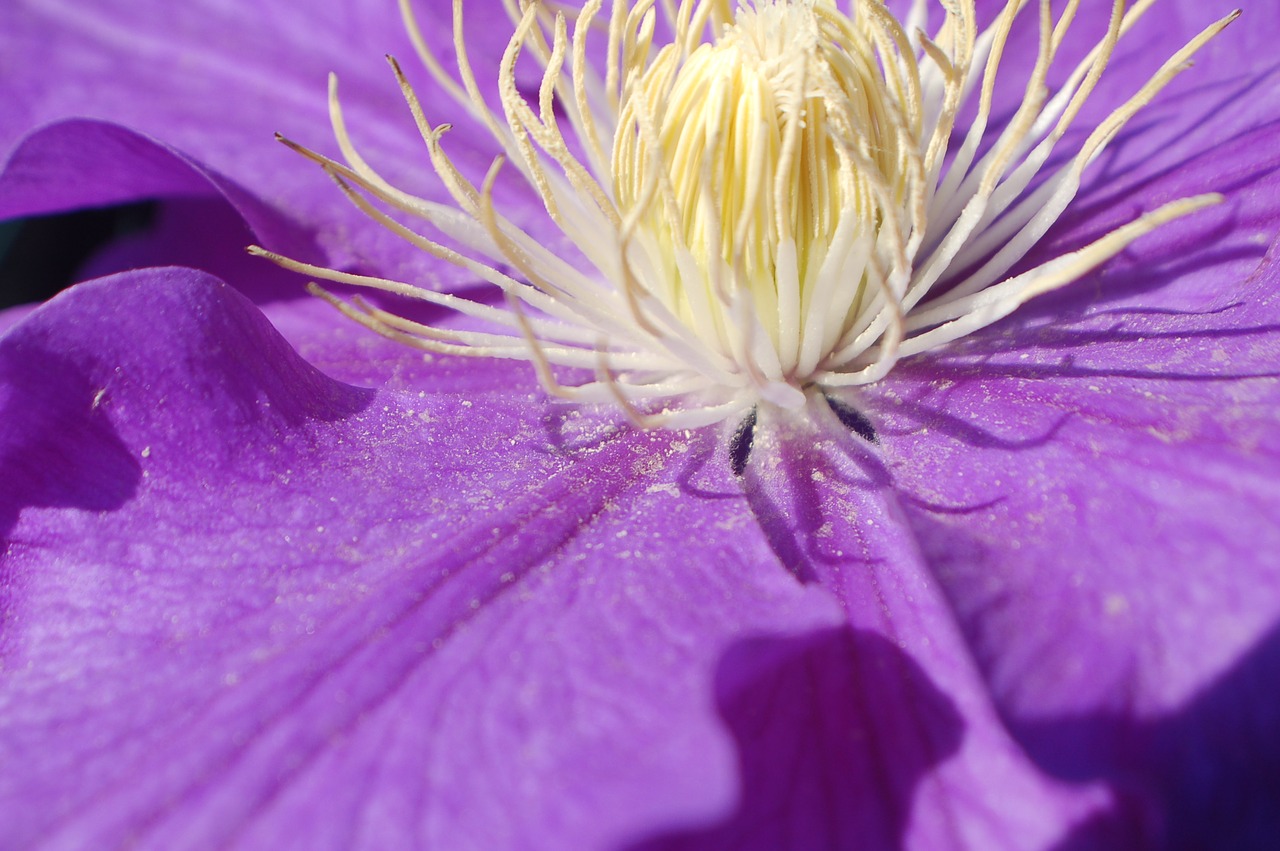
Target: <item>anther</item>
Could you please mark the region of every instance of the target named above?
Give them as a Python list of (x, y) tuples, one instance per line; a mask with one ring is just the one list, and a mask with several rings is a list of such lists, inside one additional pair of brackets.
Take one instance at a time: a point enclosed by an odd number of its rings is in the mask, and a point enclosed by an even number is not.
[(735, 476), (741, 477), (745, 470), (754, 442), (754, 434), (757, 422), (758, 413), (757, 408), (753, 407), (739, 425), (732, 436), (729, 443), (729, 453), (731, 468)]
[(832, 411), (843, 425), (853, 433), (869, 443), (879, 445), (879, 438), (876, 430), (869, 418), (859, 410), (845, 402), (833, 396), (824, 394), (825, 399)]

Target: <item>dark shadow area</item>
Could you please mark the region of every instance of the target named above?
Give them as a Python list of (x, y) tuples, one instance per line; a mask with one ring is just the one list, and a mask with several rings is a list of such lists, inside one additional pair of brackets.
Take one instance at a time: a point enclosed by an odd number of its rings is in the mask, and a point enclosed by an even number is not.
[[(1132, 807), (1096, 819), (1076, 830), (1055, 851), (1089, 851), (1101, 847), (1153, 847), (1175, 851), (1268, 851), (1280, 847), (1280, 628), (1278, 624), (1239, 662), (1177, 712), (1147, 722), (1119, 715), (1100, 715), (1052, 721), (1023, 722), (1012, 718), (1010, 726), (1036, 762), (1052, 775), (1071, 782), (1107, 781)], [(1101, 837), (1136, 839), (1127, 845), (1100, 846)]]
[[(54, 287), (130, 269), (174, 265), (203, 269), (232, 282), (257, 303), (305, 295), (304, 282), (265, 261), (244, 257), (244, 247), (255, 242), (309, 263), (324, 259), (311, 229), (226, 178), (177, 151), (117, 124), (89, 119), (69, 119), (33, 132), (14, 150), (0, 175), (7, 215), (48, 215), (54, 253), (42, 252), (28, 274)], [(86, 205), (101, 205), (104, 210), (144, 207), (156, 211), (121, 229), (109, 229), (84, 250), (58, 257), (57, 245), (74, 246), (84, 237), (85, 220), (80, 218)], [(21, 233), (11, 240), (10, 251), (25, 251), (24, 244), (42, 241)]]
[(6, 541), (22, 509), (29, 507), (74, 508), (92, 511), (111, 511), (125, 504), (135, 493), (142, 470), (96, 402), (97, 390), (82, 369), (52, 351), (8, 346), (0, 348), (0, 449), (0, 541)]
[(182, 266), (200, 269), (223, 279), (257, 304), (308, 297), (305, 288), (308, 278), (285, 270), (270, 261), (248, 255), (246, 247), (259, 241), (242, 216), (222, 195), (170, 197), (153, 201), (153, 217), (146, 227), (121, 236), (103, 245), (76, 270), (76, 280), (84, 280), (147, 267)]
[(715, 686), (718, 709), (737, 743), (742, 784), (737, 809), (720, 824), (661, 836), (633, 847), (630, 851), (774, 851), (781, 848), (880, 851), (901, 848), (917, 784), (929, 771), (957, 751), (963, 736), (962, 720), (953, 704), (909, 657), (881, 635), (845, 627), (801, 637), (747, 639), (730, 648), (719, 664)]
[(0, 239), (0, 310), (16, 305), (45, 301), (79, 279), (77, 273), (90, 257), (110, 242), (144, 231), (153, 225), (156, 217), (156, 205), (148, 201), (9, 221), (0, 225), (4, 234)]
[[(1114, 706), (1103, 711), (1072, 716), (1024, 718), (1005, 711), (1002, 716), (1007, 729), (1037, 767), (1047, 775), (1068, 784), (1105, 784), (1114, 793), (1114, 805), (1071, 830), (1051, 851), (1272, 851), (1280, 846), (1280, 624), (1275, 624), (1228, 669), (1179, 706), (1158, 715)], [(939, 509), (914, 510), (917, 500), (903, 499), (912, 526), (921, 540), (933, 540), (934, 568), (947, 575), (961, 566), (990, 562), (992, 544), (931, 518)]]
[[(26, 303), (43, 302), (75, 283), (116, 273), (152, 267), (179, 266), (202, 269), (225, 280), (258, 304), (306, 297), (306, 277), (285, 270), (265, 259), (248, 256), (246, 247), (258, 241), (241, 216), (221, 195), (168, 198), (29, 218), (3, 223), (9, 231), (7, 244), (0, 246), (0, 309)], [(356, 288), (341, 288), (355, 293)]]

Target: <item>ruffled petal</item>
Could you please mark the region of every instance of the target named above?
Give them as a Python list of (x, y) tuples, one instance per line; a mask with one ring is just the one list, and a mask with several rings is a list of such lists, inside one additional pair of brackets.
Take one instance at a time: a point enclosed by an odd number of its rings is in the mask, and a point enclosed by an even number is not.
[[(394, 2), (359, 8), (341, 0), (311, 3), (304, 9), (264, 9), (248, 2), (140, 3), (132, 0), (86, 3), (71, 0), (20, 0), (0, 30), (0, 50), (8, 59), (0, 83), (0, 99), (9, 106), (0, 117), (0, 152), (9, 152), (27, 195), (17, 204), (3, 200), (9, 177), (0, 186), (0, 215), (18, 215), (121, 201), (122, 183), (129, 197), (149, 197), (146, 187), (156, 183), (144, 160), (117, 156), (118, 144), (101, 148), (80, 138), (83, 128), (66, 131), (59, 123), (85, 117), (129, 128), (224, 176), (315, 236), (332, 265), (422, 277), (422, 254), (406, 247), (349, 204), (320, 169), (272, 140), (277, 132), (331, 156), (339, 156), (327, 110), (327, 75), (338, 74), (347, 122), (357, 146), (395, 185), (438, 201), (449, 198), (432, 171), (424, 145), (384, 57), (398, 55), (432, 107), (431, 122), (456, 124), (445, 145), (477, 181), (499, 150), (487, 132), (440, 93), (417, 63)], [(496, 69), (511, 29), (500, 3), (467, 3), (474, 63), (480, 69)], [(561, 240), (533, 193), (517, 179), (500, 184), (494, 198), (514, 219), (555, 245)], [(443, 56), (452, 55), (448, 8), (421, 9), (424, 32)], [(25, 162), (33, 157), (40, 162), (34, 173)], [(496, 18), (502, 26), (484, 26)]]
[(27, 318), (0, 341), (0, 462), (8, 488), (2, 493), (5, 578), (0, 796), (7, 841), (18, 846), (259, 847), (613, 847), (658, 828), (707, 821), (732, 808), (739, 783), (730, 739), (719, 725), (711, 683), (718, 659), (731, 646), (762, 633), (786, 641), (839, 627), (840, 609), (822, 589), (804, 588), (778, 567), (742, 499), (717, 498), (690, 480), (727, 475), (699, 436), (633, 432), (581, 415), (549, 411), (498, 365), (486, 393), (474, 362), (451, 390), (448, 366), (432, 392), (371, 392), (334, 382), (299, 360), (245, 301), (214, 279), (187, 270), (157, 270), (81, 285)]
[(313, 261), (323, 258), (311, 234), (231, 180), (163, 144), (116, 125), (91, 120), (71, 120), (45, 128), (26, 139), (0, 173), (0, 218), (11, 218), (154, 198), (172, 199), (160, 225), (121, 244), (107, 246), (111, 256), (101, 257), (85, 271), (85, 277), (149, 265), (191, 265), (226, 274), (254, 268), (254, 275), (241, 275), (246, 293), (259, 300), (303, 291), (295, 276), (284, 276), (263, 260), (246, 263), (244, 248), (255, 240), (281, 252)]

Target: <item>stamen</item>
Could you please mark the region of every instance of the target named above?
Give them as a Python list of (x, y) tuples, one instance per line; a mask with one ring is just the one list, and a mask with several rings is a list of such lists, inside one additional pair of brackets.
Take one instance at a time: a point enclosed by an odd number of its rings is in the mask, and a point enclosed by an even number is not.
[[(588, 0), (577, 10), (549, 0), (503, 0), (514, 29), (490, 87), (478, 76), (468, 53), (462, 0), (452, 0), (455, 75), (431, 49), (409, 0), (397, 0), (413, 49), (440, 91), (492, 136), (498, 156), (478, 186), (446, 153), (447, 123), (433, 125), (396, 60), (390, 65), (451, 206), (412, 195), (385, 180), (356, 149), (341, 107), (336, 77), (330, 80), (329, 109), (342, 163), (283, 138), (284, 143), (320, 165), (357, 208), (407, 242), (503, 290), (504, 304), (482, 304), (413, 284), (325, 269), (254, 248), (253, 252), (310, 277), (421, 299), (472, 320), (466, 328), (413, 322), (359, 299), (344, 301), (312, 285), (311, 289), (354, 320), (391, 339), (443, 354), (525, 360), (550, 394), (585, 403), (613, 404), (637, 427), (693, 428), (751, 412), (731, 441), (734, 471), (744, 470), (759, 404), (798, 408), (818, 388), (866, 384), (882, 379), (900, 359), (943, 346), (999, 320), (1033, 297), (1070, 284), (1164, 223), (1222, 201), (1212, 193), (1167, 204), (1070, 253), (1006, 277), (1058, 220), (1080, 188), (1084, 171), (1128, 123), (1239, 13), (1209, 25), (1098, 125), (1075, 153), (1046, 168), (1097, 87), (1118, 44), (1157, 0), (1113, 1), (1107, 31), (1054, 92), (1047, 85), (1082, 3), (1069, 0), (1055, 18), (1049, 2), (1008, 0), (990, 28), (978, 32), (975, 0), (939, 0), (941, 23), (927, 33), (930, 0), (912, 0), (904, 23), (880, 0), (768, 0), (610, 0)], [(567, 260), (501, 213), (493, 199), (503, 162), (510, 163), (579, 255)], [(988, 132), (996, 93), (1002, 64), (1019, 20), (1037, 30), (1037, 54), (1016, 110), (993, 140)], [(835, 415), (853, 432), (874, 444), (876, 431), (856, 407), (827, 396)], [(535, 98), (529, 103), (515, 79), (522, 54), (543, 68)], [(976, 93), (976, 114), (968, 128), (956, 128), (957, 115)], [(591, 65), (595, 39), (603, 39), (604, 68)]]

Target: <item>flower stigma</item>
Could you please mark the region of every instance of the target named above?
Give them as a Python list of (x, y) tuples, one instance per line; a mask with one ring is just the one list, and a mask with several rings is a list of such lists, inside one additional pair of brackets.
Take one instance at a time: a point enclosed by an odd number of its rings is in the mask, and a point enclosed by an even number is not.
[[(501, 152), (482, 180), (467, 176), (444, 149), (449, 124), (432, 124), (398, 62), (389, 60), (450, 205), (409, 194), (383, 178), (354, 147), (332, 77), (328, 107), (342, 162), (285, 139), (286, 144), (320, 164), (362, 211), (412, 244), (502, 290), (503, 303), (481, 303), (426, 286), (310, 265), (255, 247), (250, 250), (303, 274), (423, 300), (459, 314), (462, 322), (423, 325), (356, 298), (346, 301), (312, 284), (311, 290), (360, 323), (390, 338), (433, 352), (529, 361), (548, 393), (581, 402), (617, 404), (637, 425), (691, 429), (768, 405), (798, 409), (809, 393), (869, 384), (883, 378), (899, 359), (938, 348), (998, 321), (1032, 298), (1071, 283), (1163, 224), (1222, 200), (1212, 193), (1168, 203), (1075, 250), (1028, 268), (1015, 268), (1076, 197), (1085, 168), (1238, 12), (1213, 23), (1166, 61), (1141, 87), (1064, 154), (1057, 150), (1100, 80), (1118, 42), (1158, 0), (1113, 1), (1104, 37), (1050, 89), (1047, 80), (1083, 0), (1068, 0), (1056, 17), (1048, 0), (1008, 0), (990, 27), (978, 31), (975, 0), (912, 0), (901, 20), (880, 0), (851, 0), (843, 9), (826, 0), (611, 0), (590, 0), (574, 11), (547, 0), (503, 0), (514, 28), (498, 69), (496, 107), (488, 100), (469, 59), (461, 0), (452, 2), (456, 74), (427, 45), (410, 0), (398, 0), (407, 30), (434, 83), (491, 136)], [(997, 74), (1016, 19), (1030, 6), (1038, 31), (1038, 52), (1020, 102), (1005, 123), (991, 121)], [(493, 190), (506, 163), (515, 167), (575, 252), (557, 252), (495, 208)], [(542, 69), (536, 93), (522, 92), (515, 69), (524, 55)], [(977, 98), (965, 127), (957, 123), (962, 107)]]

